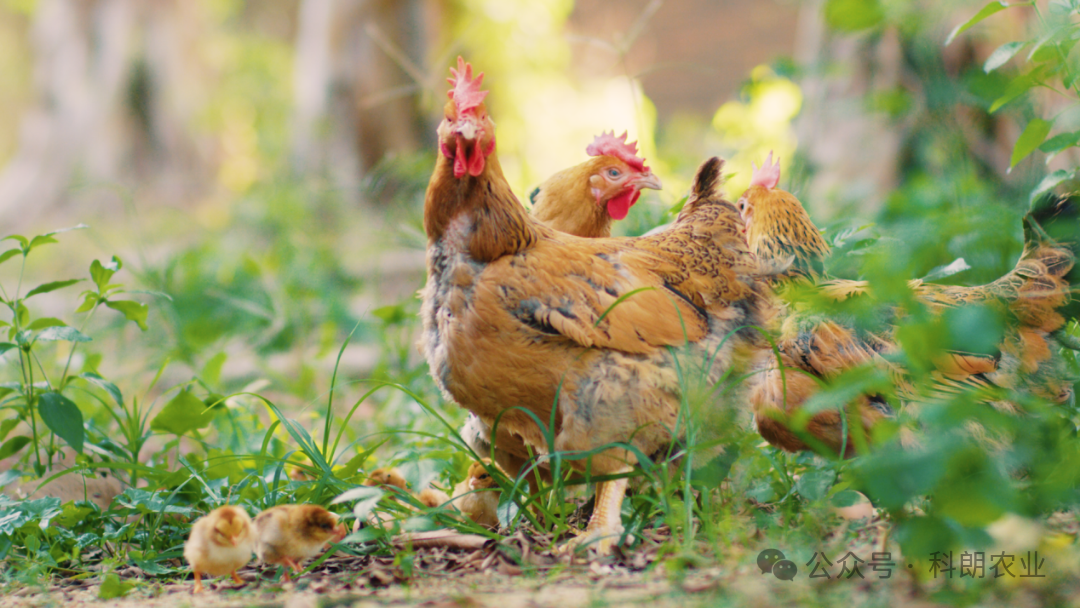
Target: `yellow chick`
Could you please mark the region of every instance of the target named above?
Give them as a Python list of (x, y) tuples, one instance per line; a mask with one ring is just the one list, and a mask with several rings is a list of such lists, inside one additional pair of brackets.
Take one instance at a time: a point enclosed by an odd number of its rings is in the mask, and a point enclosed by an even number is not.
[[(451, 504), (467, 517), (476, 523), (491, 528), (496, 528), (499, 524), (497, 510), (499, 502), (500, 491), (494, 478), (490, 475), (481, 462), (474, 462), (469, 469), (467, 478), (455, 487), (453, 500)], [(501, 470), (497, 465), (493, 465), (490, 459), (484, 458), (483, 463)]]
[(184, 548), (184, 556), (194, 572), (195, 583), (193, 594), (203, 591), (201, 579), (202, 574), (217, 576), (230, 574), (235, 582), (244, 583), (235, 572), (250, 561), (254, 543), (251, 519), (245, 510), (236, 506), (223, 506), (196, 520)]
[(369, 474), (368, 479), (363, 482), (363, 485), (371, 487), (381, 487), (392, 486), (407, 491), (409, 486), (403, 476), (397, 468), (389, 467), (391, 468), (378, 468), (374, 470)]
[(436, 508), (452, 500), (447, 493), (436, 487), (430, 487), (417, 494), (417, 498), (426, 508)]
[(297, 574), (301, 571), (300, 562), (317, 555), (329, 541), (338, 542), (346, 536), (347, 530), (344, 524), (338, 522), (338, 516), (317, 505), (305, 504), (301, 505), (280, 505), (263, 511), (255, 518), (256, 540), (255, 550), (261, 562), (286, 566), (284, 578), (289, 581), (289, 567)]

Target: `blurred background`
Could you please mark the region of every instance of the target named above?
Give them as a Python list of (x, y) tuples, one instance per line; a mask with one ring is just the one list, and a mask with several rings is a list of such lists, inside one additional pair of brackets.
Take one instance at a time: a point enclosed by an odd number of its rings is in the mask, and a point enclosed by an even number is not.
[[(957, 280), (977, 284), (1010, 269), (1020, 249), (1020, 222), (1030, 190), (1051, 170), (1077, 164), (1067, 151), (1050, 161), (1036, 154), (1008, 171), (1013, 144), (1031, 116), (1056, 116), (1055, 130), (1080, 129), (1070, 100), (1042, 90), (988, 113), (1016, 70), (1008, 66), (987, 75), (982, 64), (1001, 43), (1032, 35), (1031, 12), (1005, 10), (945, 47), (947, 33), (983, 4), (958, 0), (625, 0), (0, 0), (0, 223), (3, 233), (31, 235), (78, 224), (88, 225), (30, 258), (24, 271), (11, 261), (0, 268), (2, 285), (85, 276), (89, 261), (116, 255), (126, 264), (117, 278), (151, 306), (147, 331), (103, 313), (93, 320), (103, 331), (78, 351), (75, 363), (128, 387), (166, 365), (164, 389), (198, 376), (219, 391), (255, 390), (300, 409), (326, 395), (343, 342), (338, 379), (346, 394), (363, 392), (359, 378), (386, 378), (435, 395), (415, 345), (416, 291), (423, 283), (422, 198), (434, 161), (434, 133), (445, 97), (447, 69), (460, 54), (484, 72), (503, 166), (520, 199), (549, 174), (586, 159), (585, 146), (602, 130), (628, 131), (666, 187), (661, 193), (648, 192), (616, 231), (636, 235), (667, 219), (698, 164), (711, 154), (729, 159), (728, 195), (736, 198), (748, 182), (750, 165), (775, 150), (784, 170), (781, 184), (798, 195), (827, 235), (872, 224), (883, 238), (903, 243), (895, 268), (913, 278), (961, 256), (973, 267)], [(397, 408), (360, 404), (359, 424), (408, 426), (420, 410), (396, 392)], [(34, 316), (75, 319), (75, 287), (36, 298)]]

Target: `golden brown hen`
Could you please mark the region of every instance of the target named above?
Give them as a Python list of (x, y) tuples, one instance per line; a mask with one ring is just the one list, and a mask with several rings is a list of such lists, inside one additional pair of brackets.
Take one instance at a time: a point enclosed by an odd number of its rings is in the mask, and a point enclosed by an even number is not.
[[(1066, 278), (1075, 258), (1071, 250), (1051, 240), (1031, 217), (1025, 219), (1025, 249), (1014, 269), (993, 283), (971, 287), (937, 285), (915, 280), (907, 282), (916, 300), (937, 315), (948, 309), (974, 304), (987, 304), (1007, 311), (1013, 319), (995, 356), (948, 350), (935, 359), (933, 396), (965, 390), (1000, 387), (1027, 392), (1058, 403), (1072, 398), (1072, 384), (1057, 353), (1060, 345), (1054, 334), (1065, 325), (1059, 310), (1070, 300), (1070, 287)], [(749, 249), (757, 255), (762, 272), (772, 277), (773, 284), (780, 287), (792, 277), (811, 277), (823, 295), (839, 301), (854, 296), (870, 297), (866, 281), (824, 280), (814, 269), (830, 250), (797, 198), (777, 188), (780, 167), (771, 163), (771, 159), (753, 178), (752, 185), (737, 203), (745, 222)], [(860, 331), (847, 321), (787, 310), (778, 341), (781, 366), (826, 379), (869, 361), (890, 371), (904, 399), (921, 399), (905, 380), (903, 371), (880, 355), (899, 350), (890, 331), (880, 335)], [(773, 444), (791, 451), (808, 448), (805, 442), (789, 430), (782, 420), (796, 411), (819, 387), (813, 376), (786, 373), (786, 394), (776, 359), (771, 352), (759, 352), (756, 368), (760, 373), (751, 382), (751, 399), (760, 433)], [(839, 411), (831, 409), (811, 416), (806, 431), (813, 437), (836, 451), (852, 444), (852, 437), (843, 435)], [(890, 412), (880, 397), (864, 394), (855, 405), (864, 430)]]
[[(662, 189), (662, 184), (646, 165), (644, 159), (637, 156), (637, 143), (626, 143), (627, 134), (617, 137), (612, 133), (601, 133), (585, 150), (593, 158), (551, 176), (531, 193), (532, 216), (553, 229), (584, 238), (610, 237), (612, 221), (624, 219), (639, 197), (642, 189)], [(461, 434), (473, 451), (482, 456), (492, 454), (490, 439), (491, 429), (471, 413), (461, 430)], [(493, 452), (496, 462), (513, 477), (517, 477), (525, 464), (525, 460), (504, 450), (497, 450)], [(504, 435), (499, 442), (504, 445), (514, 440)], [(550, 477), (545, 470), (535, 471), (542, 478)], [(521, 445), (515, 452), (526, 452)]]
[(531, 216), (555, 230), (586, 238), (607, 237), (611, 234), (612, 221), (624, 219), (639, 197), (642, 189), (662, 189), (661, 182), (637, 155), (637, 143), (626, 143), (627, 134), (617, 137), (612, 133), (601, 133), (587, 148), (586, 152), (592, 159), (554, 174), (532, 192), (530, 199), (533, 204)]
[[(471, 67), (459, 60), (444, 118), (437, 131), (440, 152), (425, 200), (424, 222), (428, 240), (428, 280), (423, 292), (424, 348), (434, 379), (447, 395), (489, 425), (501, 414), (500, 426), (537, 453), (598, 451), (588, 461), (574, 460), (573, 466), (597, 475), (629, 474), (637, 461), (632, 450), (612, 445), (621, 442), (648, 456), (669, 446), (679, 423), (681, 389), (675, 359), (681, 354), (702, 364), (705, 377), (713, 383), (733, 364), (737, 343), (751, 333), (740, 328), (763, 323), (761, 301), (737, 210), (717, 193), (722, 162), (712, 158), (698, 170), (690, 196), (673, 227), (658, 236), (634, 238), (581, 239), (552, 230), (527, 215), (504, 179), (495, 150), (494, 126), (484, 106), (479, 77), (472, 79)], [(628, 481), (623, 478), (597, 483), (596, 507), (585, 533), (569, 545), (597, 541), (599, 551), (608, 551), (621, 532), (620, 507)], [(552, 424), (553, 446), (531, 417), (517, 406)]]

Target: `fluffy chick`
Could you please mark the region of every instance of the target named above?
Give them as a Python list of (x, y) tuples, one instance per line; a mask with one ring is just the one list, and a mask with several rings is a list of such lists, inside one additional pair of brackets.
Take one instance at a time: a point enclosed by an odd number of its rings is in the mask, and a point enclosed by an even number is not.
[(347, 530), (344, 524), (338, 522), (338, 516), (317, 505), (306, 504), (302, 505), (281, 505), (263, 511), (254, 519), (257, 539), (255, 549), (261, 563), (286, 565), (285, 580), (289, 580), (289, 567), (297, 574), (301, 571), (300, 562), (317, 555), (329, 541), (338, 542), (346, 536)]
[(440, 489), (434, 487), (430, 487), (422, 491), (416, 495), (417, 499), (427, 508), (436, 508), (452, 500), (449, 495)]
[(500, 491), (495, 480), (489, 472), (487, 468), (495, 468), (501, 471), (500, 467), (492, 463), (490, 459), (485, 458), (480, 462), (475, 462), (470, 466), (467, 478), (454, 487), (454, 497), (451, 504), (455, 507), (464, 515), (477, 524), (491, 528), (496, 528), (499, 524), (497, 512), (500, 495)]
[(235, 582), (244, 583), (235, 572), (250, 561), (255, 540), (250, 517), (244, 509), (234, 506), (223, 506), (196, 520), (184, 548), (184, 557), (191, 566), (195, 580), (194, 593), (200, 592), (204, 589), (200, 578), (204, 574), (219, 576), (230, 574)]
[(369, 474), (368, 479), (363, 482), (363, 485), (371, 487), (383, 487), (392, 486), (407, 491), (409, 486), (403, 476), (397, 468), (390, 467), (386, 468), (378, 468), (374, 470)]

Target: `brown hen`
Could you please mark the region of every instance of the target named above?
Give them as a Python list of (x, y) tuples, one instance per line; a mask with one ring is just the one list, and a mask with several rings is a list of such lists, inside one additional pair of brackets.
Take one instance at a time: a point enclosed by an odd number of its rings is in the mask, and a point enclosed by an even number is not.
[[(973, 287), (949, 286), (909, 281), (915, 300), (936, 314), (965, 305), (985, 304), (1007, 311), (1013, 319), (996, 356), (946, 350), (934, 362), (932, 397), (965, 390), (999, 387), (1028, 392), (1058, 403), (1072, 399), (1073, 385), (1058, 354), (1061, 345), (1055, 335), (1065, 323), (1059, 311), (1071, 298), (1066, 275), (1073, 266), (1074, 255), (1068, 248), (1055, 243), (1031, 217), (1024, 219), (1025, 248), (1014, 269), (993, 283)], [(789, 451), (806, 449), (808, 445), (782, 422), (819, 388), (815, 377), (827, 379), (858, 365), (872, 363), (889, 370), (904, 399), (923, 399), (929, 395), (915, 395), (902, 370), (880, 355), (899, 350), (891, 331), (881, 335), (858, 331), (850, 322), (807, 314), (792, 307), (785, 316), (778, 341), (781, 366), (811, 374), (787, 373), (786, 393), (774, 353), (759, 352), (755, 369), (760, 372), (751, 382), (751, 398), (759, 431), (771, 443)], [(822, 294), (835, 300), (872, 296), (865, 281), (825, 280), (820, 275), (820, 263), (829, 253), (829, 248), (797, 198), (777, 188), (780, 166), (771, 164), (771, 155), (764, 167), (753, 175), (752, 184), (737, 203), (745, 222), (748, 247), (758, 258), (760, 270), (781, 290), (792, 278), (810, 278)], [(843, 435), (840, 411), (832, 408), (812, 415), (805, 431), (836, 452), (853, 444), (853, 437)], [(864, 431), (891, 412), (881, 397), (863, 394), (855, 405)]]
[[(582, 239), (552, 230), (527, 215), (504, 179), (495, 150), (494, 126), (484, 106), (479, 77), (472, 79), (471, 68), (459, 60), (444, 118), (437, 131), (440, 153), (426, 194), (424, 220), (428, 240), (428, 280), (423, 292), (424, 348), (434, 379), (447, 395), (490, 426), (501, 413), (500, 427), (537, 453), (598, 451), (587, 460), (572, 460), (572, 465), (595, 475), (626, 475), (636, 466), (635, 453), (654, 455), (670, 445), (679, 426), (681, 392), (676, 357), (698, 362), (707, 381), (714, 382), (734, 363), (737, 343), (753, 339), (744, 326), (763, 324), (761, 301), (737, 210), (717, 193), (722, 162), (712, 158), (699, 169), (689, 198), (673, 227), (653, 237)], [(621, 532), (620, 509), (627, 482), (625, 477), (597, 483), (596, 506), (586, 532), (569, 545), (597, 541), (599, 551), (608, 551)], [(531, 416), (513, 407), (524, 408), (551, 427), (552, 446)]]
[[(584, 238), (610, 237), (612, 221), (624, 219), (639, 197), (642, 189), (662, 189), (662, 184), (646, 165), (644, 159), (637, 156), (637, 143), (626, 143), (626, 133), (619, 137), (603, 132), (585, 149), (592, 159), (559, 172), (549, 178), (531, 193), (532, 216), (553, 229)], [(493, 454), (497, 464), (516, 479), (527, 462), (513, 453), (526, 453), (524, 446), (519, 446), (513, 452), (491, 449), (491, 429), (471, 413), (460, 433), (476, 454), (483, 455)], [(548, 479), (549, 475), (546, 469), (533, 469), (541, 479)], [(504, 445), (514, 441), (504, 433), (499, 442)]]

